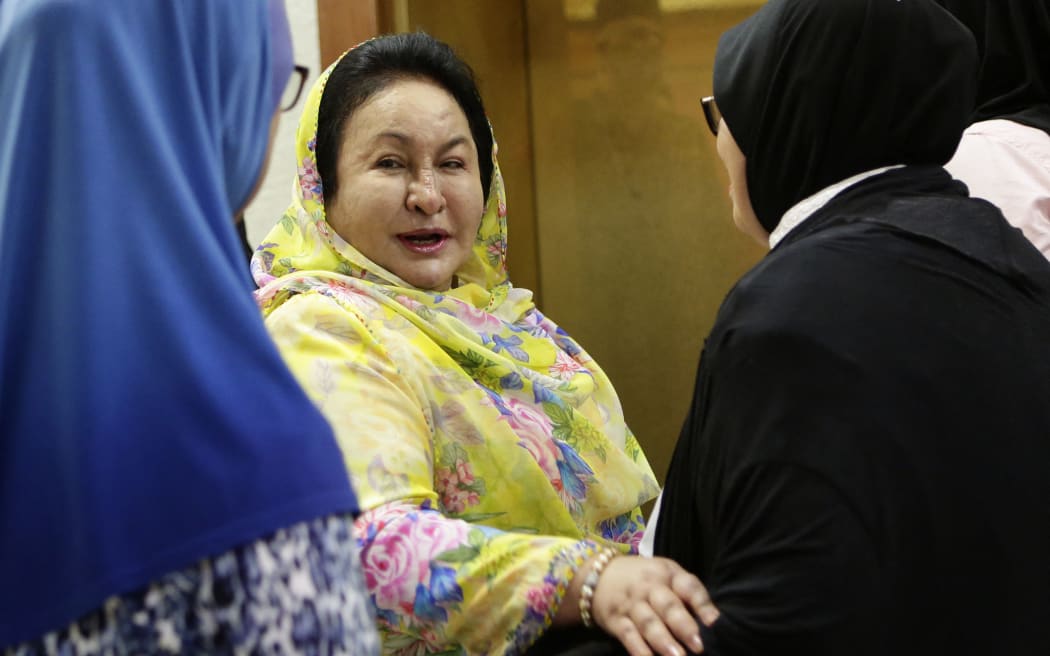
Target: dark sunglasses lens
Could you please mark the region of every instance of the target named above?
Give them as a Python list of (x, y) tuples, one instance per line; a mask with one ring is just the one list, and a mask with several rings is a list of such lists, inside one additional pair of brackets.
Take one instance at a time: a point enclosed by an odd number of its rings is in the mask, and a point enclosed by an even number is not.
[(702, 99), (702, 106), (706, 121), (712, 134), (717, 135), (718, 133), (721, 116), (713, 97), (709, 96)]

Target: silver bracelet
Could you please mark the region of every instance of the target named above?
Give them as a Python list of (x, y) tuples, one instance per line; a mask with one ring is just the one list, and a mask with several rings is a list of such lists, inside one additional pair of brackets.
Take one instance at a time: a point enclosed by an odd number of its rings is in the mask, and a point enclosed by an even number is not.
[(597, 557), (595, 563), (585, 579), (581, 588), (579, 603), (579, 611), (582, 623), (585, 627), (590, 628), (594, 626), (591, 613), (592, 599), (600, 576), (607, 565), (616, 554), (612, 549), (605, 547)]

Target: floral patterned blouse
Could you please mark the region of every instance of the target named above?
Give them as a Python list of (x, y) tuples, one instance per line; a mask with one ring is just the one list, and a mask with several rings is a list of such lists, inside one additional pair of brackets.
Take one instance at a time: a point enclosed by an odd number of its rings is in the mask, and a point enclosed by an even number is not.
[(636, 550), (643, 528), (639, 505), (657, 495), (658, 485), (636, 441), (625, 424), (618, 398), (604, 373), (576, 343), (532, 304), (530, 292), (513, 288), (505, 276), (506, 208), (498, 164), (472, 258), (457, 274), (458, 286), (446, 293), (417, 290), (363, 256), (328, 226), (313, 163), (317, 108), (328, 71), (310, 93), (297, 140), (300, 172), (295, 201), (255, 254), (252, 266), (269, 330), (293, 372), (332, 425), (364, 513), (355, 522), (366, 578), (387, 654), (511, 654), (523, 652), (550, 625), (577, 566), (605, 543), (626, 552)]

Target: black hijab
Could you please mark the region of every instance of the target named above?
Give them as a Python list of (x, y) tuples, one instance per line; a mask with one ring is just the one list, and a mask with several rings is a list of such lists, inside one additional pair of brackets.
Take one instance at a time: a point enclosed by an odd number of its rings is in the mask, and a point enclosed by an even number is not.
[(771, 232), (789, 207), (829, 185), (866, 170), (894, 164), (942, 165), (950, 159), (970, 118), (976, 90), (977, 48), (969, 31), (934, 2), (927, 0), (772, 0), (749, 19), (726, 32), (720, 40), (714, 66), (714, 95), (724, 118), (747, 161), (746, 170), (751, 202), (762, 225)]
[(977, 106), (973, 121), (1005, 118), (1050, 132), (1050, 0), (938, 0), (971, 30), (977, 41), (980, 59)]

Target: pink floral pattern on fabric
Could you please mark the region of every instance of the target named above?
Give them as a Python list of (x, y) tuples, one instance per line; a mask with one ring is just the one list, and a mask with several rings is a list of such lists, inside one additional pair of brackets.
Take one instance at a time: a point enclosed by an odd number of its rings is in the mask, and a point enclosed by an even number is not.
[(577, 373), (584, 369), (583, 365), (567, 353), (559, 351), (556, 356), (555, 363), (549, 368), (550, 375), (561, 380), (569, 380)]
[(464, 461), (459, 461), (454, 469), (442, 468), (437, 469), (435, 475), (436, 484), (441, 493), (441, 505), (447, 512), (455, 514), (462, 514), (468, 507), (480, 504), (479, 489), (470, 464)]
[(312, 157), (304, 157), (298, 169), (299, 183), (304, 198), (315, 200), (320, 200), (322, 196), (322, 191), (321, 180), (317, 171), (316, 163)]
[(617, 395), (603, 372), (574, 340), (533, 306), (531, 292), (514, 288), (507, 277), (507, 206), (494, 145), (494, 172), (485, 209), (469, 260), (457, 271), (454, 288), (440, 293), (415, 289), (359, 252), (327, 223), (315, 157), (317, 112), (330, 67), (309, 92), (297, 135), (295, 199), (256, 252), (251, 266), (267, 325), (290, 369), (331, 423), (364, 513), (354, 522), (369, 590), (387, 654), (515, 654), (524, 652), (551, 623), (578, 565), (602, 544), (626, 552), (642, 531), (640, 504), (658, 494), (657, 482), (625, 423)]

